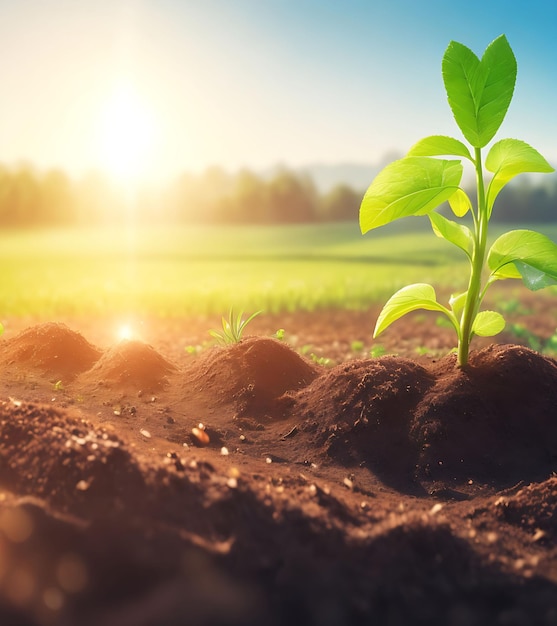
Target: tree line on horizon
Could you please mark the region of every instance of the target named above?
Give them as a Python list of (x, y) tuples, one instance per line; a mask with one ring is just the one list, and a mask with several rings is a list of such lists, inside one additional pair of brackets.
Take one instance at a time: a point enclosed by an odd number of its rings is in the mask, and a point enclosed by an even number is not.
[[(357, 220), (359, 206), (365, 190), (358, 190), (341, 183), (326, 192), (320, 192), (309, 175), (282, 167), (267, 178), (247, 169), (231, 174), (218, 167), (211, 167), (200, 174), (184, 173), (164, 189), (156, 191), (145, 187), (137, 191), (133, 200), (107, 178), (98, 173), (92, 173), (77, 181), (58, 168), (42, 173), (27, 164), (12, 168), (0, 167), (0, 227), (21, 228), (49, 226), (108, 224), (124, 220), (132, 214), (134, 220), (147, 223), (248, 224), (287, 224)], [(557, 219), (557, 177), (552, 176), (549, 181), (534, 183), (526, 176), (501, 192), (498, 209), (493, 217), (493, 221), (524, 222), (551, 222)]]

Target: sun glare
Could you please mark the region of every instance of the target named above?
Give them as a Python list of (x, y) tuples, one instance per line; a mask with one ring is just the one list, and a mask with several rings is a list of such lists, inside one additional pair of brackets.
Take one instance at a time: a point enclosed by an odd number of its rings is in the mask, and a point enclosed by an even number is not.
[(106, 102), (101, 112), (98, 137), (100, 156), (103, 166), (109, 173), (123, 182), (130, 183), (145, 173), (149, 165), (155, 137), (155, 121), (153, 113), (149, 108), (147, 101), (136, 91), (132, 87), (125, 85), (115, 90)]
[(134, 335), (133, 330), (129, 324), (123, 324), (118, 328), (117, 335), (117, 339), (120, 341), (128, 341), (133, 339)]

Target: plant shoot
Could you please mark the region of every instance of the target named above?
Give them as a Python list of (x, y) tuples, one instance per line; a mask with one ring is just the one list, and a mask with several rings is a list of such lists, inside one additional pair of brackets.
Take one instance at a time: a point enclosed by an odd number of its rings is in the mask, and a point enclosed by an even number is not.
[[(469, 260), (470, 274), (467, 291), (452, 295), (447, 306), (438, 302), (434, 288), (422, 282), (401, 288), (386, 303), (377, 321), (374, 333), (375, 338), (404, 314), (420, 309), (439, 311), (447, 317), (456, 332), (458, 340), (458, 364), (463, 367), (468, 362), (470, 343), (474, 336), (494, 336), (503, 330), (505, 322), (500, 312), (480, 310), (487, 288), (497, 280), (519, 278), (532, 291), (557, 283), (557, 245), (544, 235), (530, 230), (513, 230), (502, 235), (488, 248), (488, 226), (498, 194), (517, 174), (528, 172), (547, 173), (555, 171), (539, 152), (522, 140), (504, 138), (491, 145), (484, 162), (483, 149), (492, 141), (504, 119), (513, 95), (517, 71), (516, 59), (504, 34), (489, 45), (480, 60), (468, 47), (453, 41), (447, 46), (442, 63), (442, 74), (449, 104), (456, 122), (468, 144), (453, 137), (436, 135), (423, 138), (413, 146), (405, 157), (390, 164), (379, 173), (366, 192), (360, 207), (360, 229), (364, 233), (404, 217), (427, 215), (435, 235), (456, 246)], [(463, 172), (462, 158), (470, 162), (475, 171), (476, 196), (475, 203), (460, 186)], [(456, 219), (471, 213), (471, 226), (449, 219), (434, 210), (447, 201)], [(488, 182), (485, 169), (492, 175)]]
[(234, 315), (232, 308), (229, 313), (229, 318), (222, 317), (222, 331), (214, 330), (210, 330), (209, 333), (220, 345), (228, 345), (241, 342), (245, 328), (253, 319), (261, 313), (261, 310), (254, 313), (245, 320), (242, 319), (243, 314), (242, 310), (238, 315)]

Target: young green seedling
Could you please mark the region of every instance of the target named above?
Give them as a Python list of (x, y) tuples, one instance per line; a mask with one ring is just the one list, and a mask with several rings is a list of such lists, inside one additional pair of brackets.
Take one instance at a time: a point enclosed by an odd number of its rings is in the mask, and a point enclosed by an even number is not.
[(210, 330), (209, 334), (216, 339), (219, 344), (226, 345), (240, 342), (242, 338), (245, 327), (262, 311), (257, 311), (244, 321), (242, 318), (243, 313), (242, 311), (236, 316), (235, 316), (232, 308), (229, 313), (229, 319), (222, 317), (222, 331)]
[[(496, 198), (504, 186), (517, 175), (524, 172), (548, 173), (555, 170), (535, 149), (519, 139), (503, 139), (490, 146), (484, 168), (493, 174), (486, 187), (482, 150), (494, 137), (503, 121), (513, 95), (517, 69), (515, 57), (506, 37), (502, 34), (488, 46), (481, 60), (468, 47), (453, 41), (447, 47), (442, 63), (442, 74), (449, 104), (456, 122), (472, 150), (463, 141), (447, 136), (429, 136), (417, 142), (404, 158), (390, 164), (379, 173), (366, 192), (360, 207), (360, 225), (362, 234), (403, 217), (428, 215), (435, 235), (457, 246), (470, 261), (470, 274), (467, 291), (451, 296), (448, 308), (438, 302), (434, 288), (430, 284), (419, 283), (402, 288), (389, 299), (378, 318), (374, 333), (375, 338), (392, 323), (407, 313), (419, 309), (434, 310), (445, 314), (457, 333), (458, 341), (458, 364), (463, 367), (468, 362), (470, 343), (474, 336), (494, 336), (503, 330), (506, 321), (498, 312), (480, 310), (487, 288), (498, 279), (520, 278), (531, 291), (557, 283), (557, 246), (546, 236), (530, 230), (514, 230), (501, 235), (488, 250), (488, 226)], [(463, 170), (461, 159), (467, 159), (474, 167), (476, 179), (476, 200), (475, 205), (460, 186)], [(457, 219), (471, 212), (472, 228), (447, 218), (434, 210), (447, 201)]]

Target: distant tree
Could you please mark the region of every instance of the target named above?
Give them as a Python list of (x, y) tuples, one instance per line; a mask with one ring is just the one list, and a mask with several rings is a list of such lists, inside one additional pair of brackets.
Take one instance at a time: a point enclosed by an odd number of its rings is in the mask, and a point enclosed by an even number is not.
[(40, 185), (35, 171), (28, 165), (22, 165), (13, 171), (3, 169), (0, 178), (1, 189), (0, 194), (0, 213), (2, 225), (10, 227), (27, 227), (35, 224), (39, 220), (40, 192)]
[(493, 221), (502, 222), (548, 222), (557, 220), (557, 178), (553, 175), (553, 180), (541, 185), (534, 185), (528, 177), (524, 177), (501, 191), (498, 202), (500, 210), (494, 211)]
[(40, 191), (41, 201), (39, 210), (40, 212), (40, 222), (50, 224), (67, 224), (75, 221), (77, 216), (77, 206), (75, 190), (70, 180), (63, 171), (57, 169), (48, 171), (41, 182), (41, 187)]
[(316, 217), (317, 199), (317, 193), (312, 181), (308, 176), (297, 176), (291, 171), (285, 169), (278, 172), (268, 184), (268, 221), (272, 223), (300, 223), (314, 221)]
[(262, 223), (267, 221), (268, 207), (268, 189), (266, 183), (250, 170), (244, 169), (239, 172), (234, 179), (230, 194), (224, 199), (221, 208), (221, 219), (225, 221), (241, 223)]
[(321, 198), (319, 214), (319, 218), (323, 221), (332, 221), (357, 220), (358, 213), (363, 194), (344, 184), (339, 184), (332, 189)]

